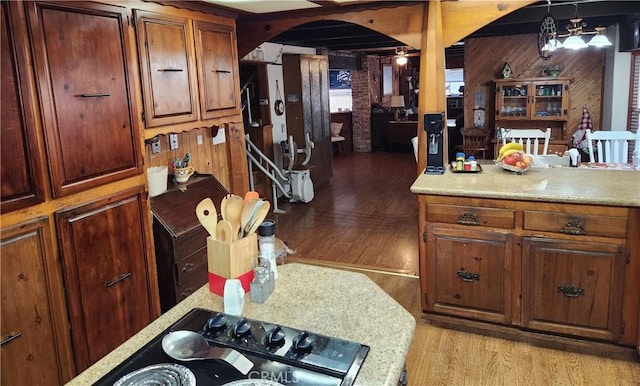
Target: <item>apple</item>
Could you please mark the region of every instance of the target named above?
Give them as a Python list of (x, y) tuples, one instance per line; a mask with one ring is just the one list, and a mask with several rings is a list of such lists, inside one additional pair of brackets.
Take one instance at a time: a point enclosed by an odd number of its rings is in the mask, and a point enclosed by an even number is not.
[(522, 170), (528, 169), (527, 168), (527, 167), (526, 163), (525, 163), (521, 161), (517, 161), (515, 164), (515, 166)]
[(512, 154), (512, 157), (517, 161), (515, 162), (521, 161), (523, 160), (524, 154), (523, 152), (517, 151)]
[(515, 166), (517, 161), (515, 158), (511, 156), (507, 156), (502, 160), (503, 164), (509, 165), (511, 166)]
[(525, 155), (522, 161), (523, 162), (528, 166), (531, 166), (532, 162), (532, 156), (530, 155)]

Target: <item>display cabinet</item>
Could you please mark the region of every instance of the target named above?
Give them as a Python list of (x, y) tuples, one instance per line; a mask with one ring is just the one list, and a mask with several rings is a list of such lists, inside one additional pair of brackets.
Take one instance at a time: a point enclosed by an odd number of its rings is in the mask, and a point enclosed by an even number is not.
[(520, 121), (524, 120), (543, 121), (567, 121), (569, 105), (569, 90), (570, 78), (529, 78), (525, 79), (496, 79), (496, 102), (495, 109), (496, 121), (503, 120)]

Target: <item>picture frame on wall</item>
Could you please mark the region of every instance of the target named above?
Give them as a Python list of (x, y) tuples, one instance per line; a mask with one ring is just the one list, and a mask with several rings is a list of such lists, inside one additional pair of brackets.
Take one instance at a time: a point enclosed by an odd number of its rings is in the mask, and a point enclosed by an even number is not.
[(352, 87), (351, 70), (329, 70), (330, 89), (351, 89)]

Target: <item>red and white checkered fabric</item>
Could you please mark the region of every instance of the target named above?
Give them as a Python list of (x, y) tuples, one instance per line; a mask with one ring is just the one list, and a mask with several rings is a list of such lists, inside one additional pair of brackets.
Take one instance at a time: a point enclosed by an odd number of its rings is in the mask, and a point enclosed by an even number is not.
[(583, 113), (581, 121), (577, 128), (580, 130), (585, 130), (589, 129), (593, 131), (592, 118), (591, 120), (590, 114), (588, 110), (586, 105), (584, 105), (583, 108)]
[(593, 132), (593, 127), (592, 120), (590, 114), (586, 105), (584, 105), (582, 118), (577, 130), (572, 137), (573, 147), (580, 149), (587, 149), (588, 145), (586, 137), (586, 130), (589, 129)]

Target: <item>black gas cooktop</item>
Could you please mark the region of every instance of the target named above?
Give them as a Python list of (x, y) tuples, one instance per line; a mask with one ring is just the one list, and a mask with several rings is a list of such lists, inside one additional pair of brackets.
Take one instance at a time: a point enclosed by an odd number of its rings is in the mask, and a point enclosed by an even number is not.
[[(276, 382), (284, 385), (313, 386), (335, 385), (348, 386), (353, 383), (370, 348), (365, 345), (270, 323), (233, 316), (213, 311), (197, 308), (192, 310), (170, 327), (151, 341), (98, 381), (95, 385), (112, 385), (122, 377), (147, 366), (163, 363), (178, 363), (190, 369), (194, 374), (198, 385), (220, 385), (244, 379), (261, 380)], [(173, 360), (163, 351), (161, 343), (164, 336), (171, 331), (188, 330), (198, 332), (208, 340), (209, 345), (232, 348), (246, 356), (254, 365), (250, 372), (244, 375), (226, 362), (215, 360), (181, 362)]]

